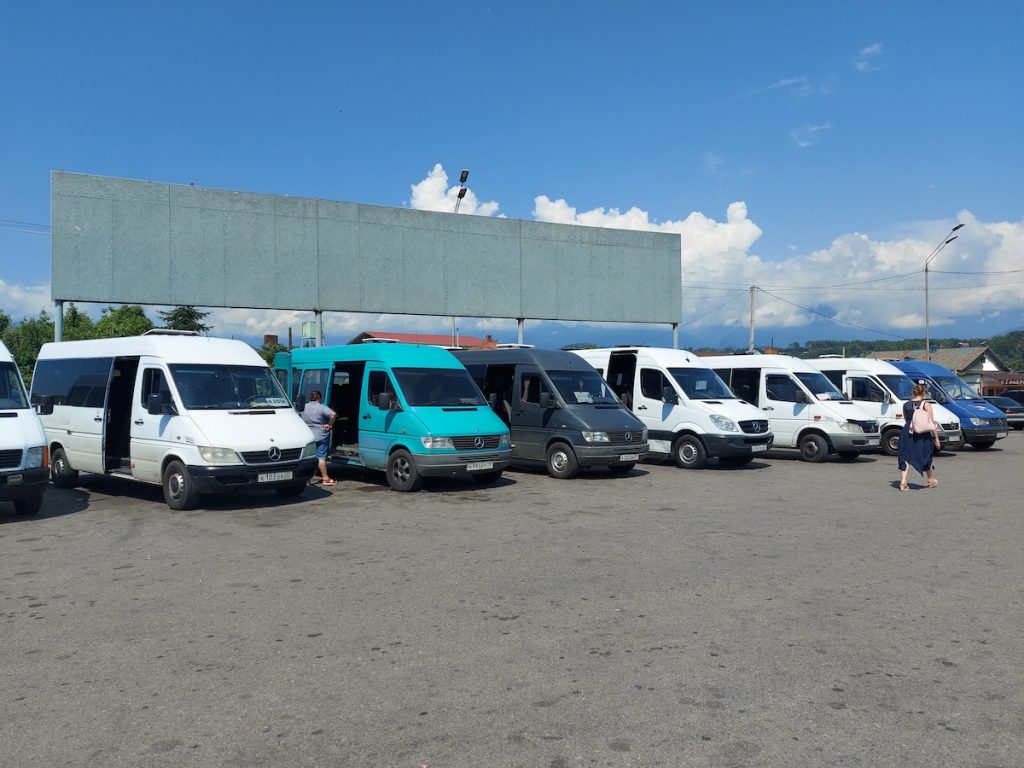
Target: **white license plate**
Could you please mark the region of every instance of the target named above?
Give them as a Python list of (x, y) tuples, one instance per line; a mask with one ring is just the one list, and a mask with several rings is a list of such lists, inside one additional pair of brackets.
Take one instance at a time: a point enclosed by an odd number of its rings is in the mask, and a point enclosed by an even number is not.
[(751, 445), (751, 451), (754, 452), (767, 451), (768, 447), (765, 443), (760, 445)]
[(7, 485), (18, 485), (23, 483), (24, 478), (22, 474), (15, 474), (7, 476)]
[(997, 433), (997, 437), (1000, 438), (1004, 438), (1008, 436), (1008, 432), (1004, 431), (1002, 432)]
[(284, 481), (293, 479), (293, 471), (282, 471), (280, 472), (271, 472), (258, 474), (258, 483)]
[(868, 439), (866, 444), (869, 446), (875, 446), (879, 445), (879, 439)]
[(493, 469), (493, 462), (489, 461), (484, 462), (472, 462), (467, 464), (467, 470), (470, 471), (485, 470), (489, 470)]
[(619, 456), (619, 460), (624, 462), (635, 461), (639, 461), (639, 454), (623, 454)]

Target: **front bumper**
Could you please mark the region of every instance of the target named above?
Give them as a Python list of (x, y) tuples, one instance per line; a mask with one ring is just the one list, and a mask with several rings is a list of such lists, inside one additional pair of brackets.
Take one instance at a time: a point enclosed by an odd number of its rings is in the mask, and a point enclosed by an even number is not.
[(1007, 436), (1007, 427), (986, 426), (982, 427), (965, 426), (961, 421), (961, 430), (964, 441), (968, 443), (990, 441), (994, 441)]
[(829, 438), (835, 451), (838, 452), (871, 450), (880, 446), (880, 433), (876, 432), (872, 433), (851, 433), (841, 432), (837, 433), (829, 434)]
[(707, 451), (708, 458), (746, 457), (756, 453), (767, 451), (772, 447), (774, 440), (774, 434), (763, 434), (756, 437), (743, 436), (738, 434), (733, 435), (704, 434), (700, 436), (703, 440)]
[[(412, 455), (418, 473), (424, 477), (462, 477), (467, 478), (477, 474), (503, 471), (511, 461), (512, 450), (508, 448), (475, 454), (457, 453), (444, 454), (432, 453), (428, 454), (418, 453)], [(489, 465), (474, 469), (469, 469), (473, 464)]]
[[(308, 482), (317, 468), (317, 459), (313, 457), (297, 461), (268, 465), (233, 465), (223, 466), (191, 465), (187, 467), (188, 473), (198, 492), (203, 493), (221, 493), (243, 488), (270, 489)], [(270, 480), (260, 480), (260, 476), (290, 472), (291, 476), (284, 479)]]
[(45, 491), (49, 481), (49, 471), (47, 467), (0, 472), (0, 500), (19, 500), (37, 497)]
[[(598, 443), (576, 444), (572, 446), (577, 458), (577, 462), (580, 467), (604, 467), (625, 464), (630, 464), (642, 459), (649, 449), (647, 442), (625, 444), (619, 443)], [(639, 458), (621, 458), (624, 456), (635, 456)]]

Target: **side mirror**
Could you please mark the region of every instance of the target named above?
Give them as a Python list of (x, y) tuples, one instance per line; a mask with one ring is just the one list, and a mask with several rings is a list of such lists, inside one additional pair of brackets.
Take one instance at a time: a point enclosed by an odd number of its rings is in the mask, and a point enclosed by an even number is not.
[(883, 398), (882, 402), (886, 405), (892, 404), (893, 400), (891, 394), (887, 391), (883, 391)]
[(401, 407), (394, 392), (385, 391), (378, 394), (377, 399), (377, 406), (380, 410), (395, 411), (400, 411)]
[(489, 405), (493, 410), (497, 404), (497, 394), (493, 392), (488, 395), (487, 400)]
[(679, 404), (679, 397), (675, 390), (670, 386), (664, 386), (662, 390), (662, 399), (664, 403), (675, 405)]
[(39, 401), (37, 412), (40, 415), (49, 415), (53, 413), (54, 405), (54, 399), (52, 395), (48, 395), (42, 397)]
[(802, 404), (807, 404), (811, 402), (807, 395), (803, 391), (798, 389), (795, 394), (795, 402)]
[(296, 398), (294, 402), (296, 412), (303, 412), (307, 401), (306, 395), (299, 394)]
[(547, 392), (542, 392), (539, 397), (539, 406), (545, 409), (554, 409), (558, 407), (557, 402), (551, 393)]
[(177, 414), (177, 411), (170, 400), (169, 392), (162, 395), (159, 393), (150, 393), (147, 398), (147, 412), (151, 415)]

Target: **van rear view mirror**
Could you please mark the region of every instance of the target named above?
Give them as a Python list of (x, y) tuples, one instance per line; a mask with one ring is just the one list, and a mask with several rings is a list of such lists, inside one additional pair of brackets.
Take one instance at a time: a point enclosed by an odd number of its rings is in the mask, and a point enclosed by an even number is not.
[(377, 406), (380, 410), (395, 411), (400, 411), (401, 407), (394, 392), (386, 391), (378, 394), (377, 399)]
[(664, 386), (662, 392), (662, 399), (664, 403), (675, 405), (679, 403), (679, 397), (675, 390), (670, 386)]
[(295, 407), (296, 411), (300, 412), (304, 411), (306, 403), (306, 396), (301, 394), (296, 397), (295, 402)]
[(52, 395), (47, 395), (40, 398), (38, 403), (37, 412), (40, 415), (49, 415), (53, 413), (54, 405), (54, 399)]
[(549, 409), (559, 408), (557, 402), (551, 393), (547, 392), (542, 392), (539, 397), (539, 404), (542, 408)]

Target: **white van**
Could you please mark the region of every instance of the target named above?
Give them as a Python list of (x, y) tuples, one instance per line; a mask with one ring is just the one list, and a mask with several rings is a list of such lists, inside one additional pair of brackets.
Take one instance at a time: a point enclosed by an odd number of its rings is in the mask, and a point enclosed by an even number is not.
[(775, 439), (774, 448), (798, 448), (801, 459), (810, 462), (820, 462), (833, 453), (846, 460), (855, 459), (861, 451), (879, 446), (878, 422), (848, 399), (819, 371), (801, 359), (784, 355), (753, 354), (705, 357), (702, 362), (712, 367), (739, 397), (759, 407), (768, 416)]
[(757, 453), (768, 450), (774, 442), (768, 420), (757, 408), (738, 399), (712, 370), (698, 357), (684, 350), (640, 347), (628, 348), (574, 350), (576, 354), (588, 361), (602, 375), (619, 398), (647, 427), (650, 453), (672, 456), (677, 465), (684, 468), (702, 468), (709, 459), (718, 459), (720, 463), (740, 465), (749, 463)]
[(107, 474), (162, 485), (165, 501), (173, 510), (197, 507), (201, 494), (226, 492), (242, 488), (275, 489), (282, 497), (300, 495), (316, 466), (315, 448), (309, 428), (298, 415), (268, 366), (251, 347), (240, 341), (187, 335), (152, 333), (137, 337), (48, 343), (40, 351), (32, 383), (32, 403), (53, 402), (53, 412), (42, 417), (51, 458), (51, 479), (58, 488), (74, 484), (79, 471)]
[[(848, 397), (864, 410), (879, 420), (881, 435), (881, 448), (887, 455), (898, 455), (899, 437), (904, 425), (903, 404), (911, 398), (914, 382), (909, 376), (888, 362), (867, 358), (824, 357), (806, 360), (809, 364), (821, 371)], [(942, 447), (948, 450), (956, 450), (962, 446), (963, 438), (958, 418), (943, 406), (932, 400), (932, 407)]]
[(48, 452), (41, 422), (35, 410), (31, 407), (18, 366), (6, 346), (0, 341), (0, 501), (12, 501), (18, 514), (35, 514), (39, 512), (48, 483)]

